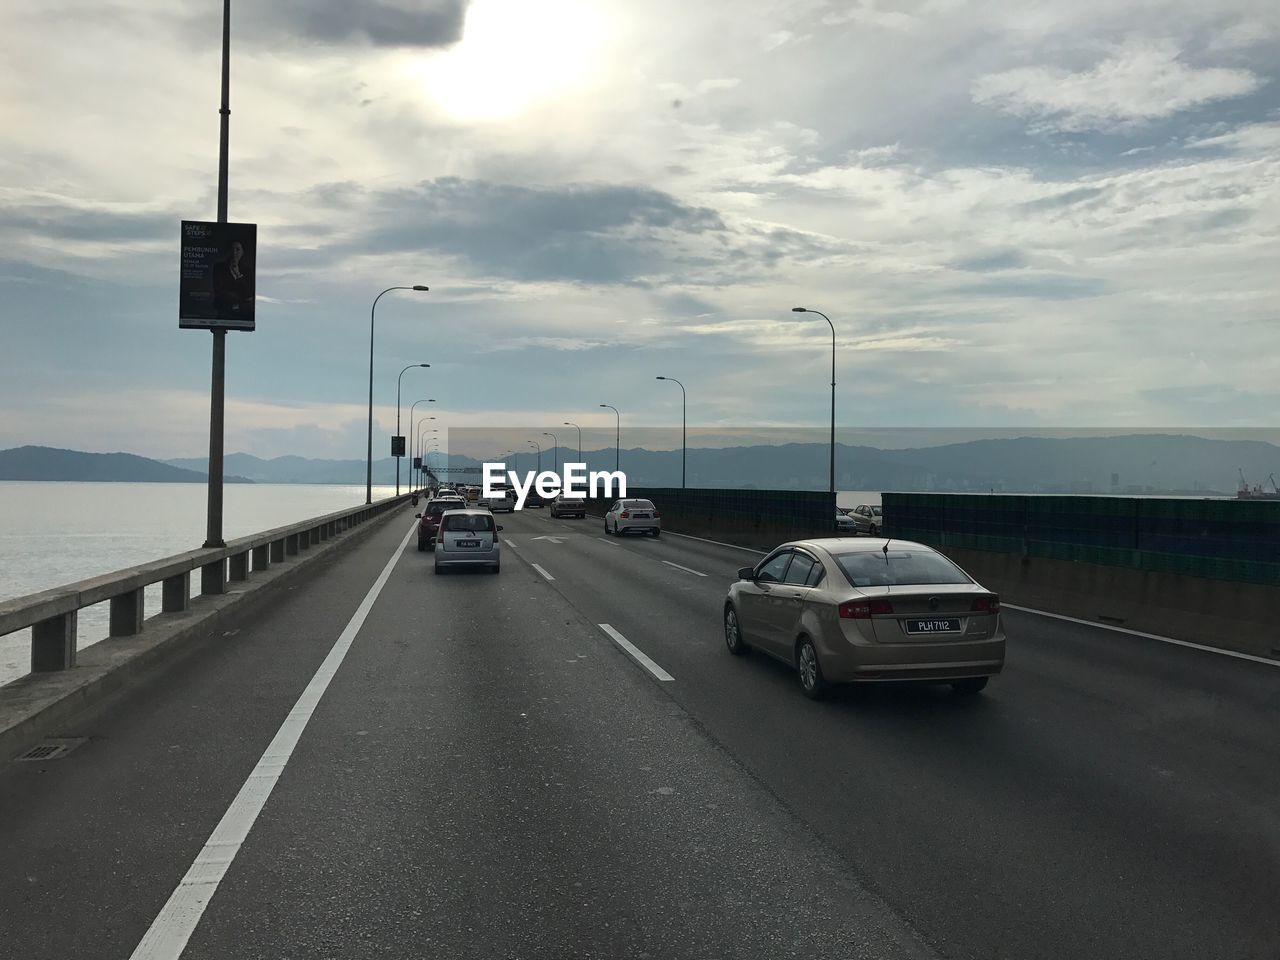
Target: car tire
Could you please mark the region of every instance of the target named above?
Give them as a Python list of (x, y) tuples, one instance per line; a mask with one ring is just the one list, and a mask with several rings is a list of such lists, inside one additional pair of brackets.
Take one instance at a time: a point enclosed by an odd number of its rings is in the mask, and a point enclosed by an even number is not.
[(417, 544), (417, 548), (419, 552), (426, 552), (426, 547), (425, 543), (420, 539)]
[(434, 565), (434, 575), (442, 575), (444, 569), (440, 563), (436, 562)]
[(879, 537), (879, 529), (878, 525), (872, 524), (869, 530), (869, 535), (872, 537)]
[(976, 678), (969, 678), (953, 681), (951, 685), (953, 691), (956, 695), (965, 696), (976, 696), (984, 690), (988, 683), (990, 677), (978, 677)]
[(800, 638), (796, 650), (796, 663), (798, 676), (803, 693), (811, 700), (822, 700), (828, 691), (828, 685), (823, 676), (815, 647), (811, 639), (806, 636)]
[(656, 539), (660, 538), (661, 532), (659, 528), (654, 528), (651, 532), (651, 536)]
[(726, 605), (724, 612), (724, 630), (726, 647), (731, 655), (742, 656), (749, 652), (750, 648), (743, 638), (736, 610), (732, 605)]
[(490, 570), (490, 574), (498, 574), (500, 571), (500, 562), (491, 565)]

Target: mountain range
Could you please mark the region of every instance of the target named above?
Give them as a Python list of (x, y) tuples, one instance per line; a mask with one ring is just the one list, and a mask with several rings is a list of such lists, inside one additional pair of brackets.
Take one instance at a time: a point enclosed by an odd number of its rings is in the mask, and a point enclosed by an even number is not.
[[(1236, 489), (1239, 470), (1255, 485), (1280, 472), (1280, 446), (1260, 441), (1212, 439), (1188, 435), (1138, 434), (1088, 438), (1022, 438), (978, 440), (901, 450), (837, 444), (837, 488), (843, 490), (899, 490), (1132, 493), (1230, 493)], [(828, 483), (829, 447), (819, 442), (688, 450), (687, 479), (689, 486), (774, 489), (825, 489)], [(99, 454), (32, 446), (0, 451), (0, 480), (122, 480), (203, 483), (207, 460), (197, 457), (158, 461), (122, 453)], [(286, 456), (267, 459), (236, 452), (223, 459), (227, 482), (363, 484), (367, 475), (364, 459), (327, 459)], [(585, 451), (582, 458), (591, 470), (613, 469), (616, 458), (633, 486), (675, 486), (681, 482), (681, 450), (609, 449)], [(441, 476), (479, 483), (480, 460), (455, 455), (448, 463), (456, 472)], [(578, 458), (575, 450), (561, 447), (541, 452), (544, 470)], [(373, 464), (373, 482), (382, 485), (395, 483), (395, 461), (387, 457)], [(522, 472), (538, 465), (535, 454), (522, 454), (509, 465)], [(401, 466), (401, 483), (407, 487), (410, 473), (407, 459)]]
[[(205, 483), (208, 477), (203, 462), (199, 470), (187, 469), (127, 453), (92, 453), (39, 446), (25, 446), (0, 451), (0, 480), (48, 481), (55, 480), (115, 482), (152, 482)], [(243, 477), (224, 474), (224, 483), (248, 483), (253, 482)]]

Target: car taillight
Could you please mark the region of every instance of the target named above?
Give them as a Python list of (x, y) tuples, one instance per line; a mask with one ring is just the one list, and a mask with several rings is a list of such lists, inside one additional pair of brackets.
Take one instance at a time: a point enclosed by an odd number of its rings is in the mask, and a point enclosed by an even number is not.
[(619, 514), (620, 518), (621, 518), (625, 519), (629, 517), (628, 513), (624, 511)]
[(879, 598), (870, 600), (851, 600), (839, 605), (839, 616), (843, 619), (868, 619), (874, 615), (893, 614), (892, 603), (888, 599)]
[(974, 611), (994, 614), (999, 612), (1000, 604), (998, 595), (992, 595), (975, 598), (971, 608)]
[(660, 517), (660, 513), (656, 510), (655, 509), (652, 513), (652, 518), (657, 519), (661, 518)]

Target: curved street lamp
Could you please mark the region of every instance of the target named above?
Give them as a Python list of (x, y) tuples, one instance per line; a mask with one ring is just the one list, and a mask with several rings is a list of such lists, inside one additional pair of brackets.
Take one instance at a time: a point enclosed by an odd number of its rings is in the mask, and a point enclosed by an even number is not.
[(553, 471), (558, 473), (558, 440), (555, 434), (543, 431), (543, 435), (551, 437), (553, 440)]
[(675, 382), (681, 387), (682, 395), (682, 490), (686, 485), (687, 438), (687, 397), (684, 386), (680, 381), (674, 378), (657, 375), (656, 380)]
[(575, 427), (577, 429), (578, 439), (578, 461), (582, 463), (582, 436), (581, 427), (575, 423), (566, 421), (562, 424)]
[[(407, 365), (400, 373), (397, 380), (397, 411), (396, 434), (397, 437), (401, 436), (401, 421), (400, 417), (401, 413), (401, 383), (403, 375), (407, 370), (417, 368), (429, 368), (431, 364), (423, 363)], [(396, 456), (396, 495), (399, 496), (400, 490), (400, 464), (401, 456)]]
[(599, 407), (612, 409), (615, 413), (616, 419), (615, 450), (615, 471), (620, 470), (620, 413), (617, 408), (608, 404), (600, 403)]
[(394, 290), (409, 290), (421, 292), (429, 291), (429, 286), (418, 284), (410, 286), (394, 286), (385, 289), (374, 298), (371, 308), (370, 328), (369, 375), (368, 404), (367, 458), (366, 503), (371, 503), (372, 473), (372, 418), (374, 374), (374, 333), (376, 310), (376, 306), (383, 295)]
[(526, 443), (533, 445), (537, 448), (537, 473), (541, 473), (541, 449), (540, 444), (533, 440), (527, 440)]
[(829, 317), (819, 311), (801, 307), (794, 307), (791, 312), (802, 313), (812, 313), (823, 317), (830, 324), (832, 336), (831, 413), (830, 436), (830, 474), (829, 485), (832, 496), (836, 496), (835, 457), (835, 411), (836, 361), (836, 333), (832, 322)]
[(411, 406), (411, 413), (409, 437), (413, 447), (410, 452), (411, 457), (421, 455), (421, 450), (416, 446), (417, 435), (414, 429), (414, 413), (416, 406), (422, 403), (436, 402), (431, 398), (426, 398), (414, 402)]

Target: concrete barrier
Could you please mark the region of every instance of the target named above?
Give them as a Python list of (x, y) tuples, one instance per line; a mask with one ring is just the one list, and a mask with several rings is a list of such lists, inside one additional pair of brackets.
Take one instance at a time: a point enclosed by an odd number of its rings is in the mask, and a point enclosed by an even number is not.
[(1280, 658), (1280, 628), (1276, 624), (1276, 610), (1280, 608), (1280, 587), (1123, 568), (1115, 566), (944, 546), (938, 548), (983, 584), (1001, 595), (1005, 602), (1087, 620), (1269, 658)]
[[(781, 543), (793, 540), (834, 535), (835, 504), (832, 495), (826, 492), (692, 488), (629, 488), (627, 498), (651, 500), (660, 512), (663, 528), (680, 533), (767, 551)], [(588, 500), (588, 513), (600, 519), (617, 498)]]

